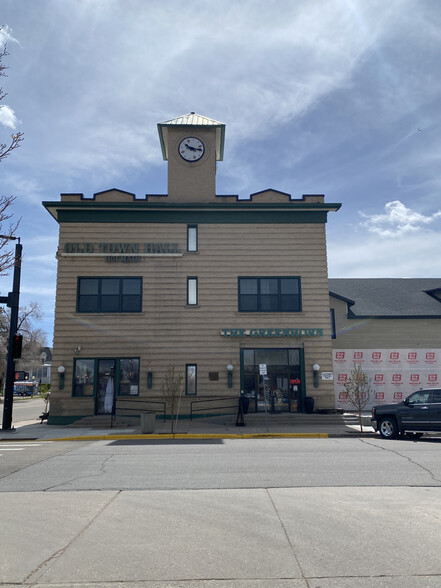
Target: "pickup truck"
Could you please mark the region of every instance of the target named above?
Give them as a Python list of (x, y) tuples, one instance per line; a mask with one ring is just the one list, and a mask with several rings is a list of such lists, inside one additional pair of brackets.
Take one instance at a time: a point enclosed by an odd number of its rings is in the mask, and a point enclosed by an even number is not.
[(441, 389), (422, 389), (413, 393), (400, 403), (379, 405), (373, 407), (371, 423), (373, 428), (380, 433), (383, 438), (392, 439), (396, 438), (400, 435), (408, 434), (415, 437), (419, 437), (425, 432), (441, 432)]

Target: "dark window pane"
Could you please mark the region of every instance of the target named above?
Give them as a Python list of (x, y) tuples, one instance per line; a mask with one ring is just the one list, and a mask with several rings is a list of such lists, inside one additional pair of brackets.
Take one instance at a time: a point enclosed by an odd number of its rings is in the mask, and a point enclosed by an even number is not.
[(240, 306), (239, 310), (247, 312), (258, 311), (258, 296), (250, 295), (241, 295), (240, 298)]
[(280, 293), (283, 294), (298, 294), (299, 292), (299, 282), (297, 278), (282, 278), (280, 281)]
[(244, 365), (250, 365), (254, 366), (254, 350), (252, 349), (244, 349), (243, 354)]
[(79, 290), (80, 295), (87, 295), (98, 294), (98, 279), (80, 279)]
[(262, 295), (261, 298), (261, 306), (260, 310), (266, 312), (275, 312), (279, 310), (278, 305), (279, 299), (277, 295)]
[(142, 293), (141, 292), (141, 280), (139, 279), (124, 279), (122, 280), (123, 284), (123, 288), (122, 290), (123, 294), (131, 294), (133, 295)]
[(275, 279), (262, 278), (261, 280), (260, 278), (260, 293), (263, 295), (269, 294), (273, 294), (277, 295), (278, 293), (278, 281), (279, 280)]
[(300, 354), (298, 349), (290, 349), (288, 350), (289, 356), (289, 365), (292, 366), (299, 366), (300, 364)]
[(282, 296), (281, 297), (281, 306), (280, 310), (283, 312), (294, 312), (299, 310), (299, 299), (298, 295), (284, 295)]
[(106, 312), (117, 312), (120, 310), (119, 305), (120, 298), (116, 295), (117, 296), (102, 296), (101, 299), (101, 309), (100, 307), (101, 312), (105, 313)]
[(101, 294), (103, 295), (114, 294), (119, 295), (120, 287), (120, 280), (118, 279), (107, 279), (107, 278), (101, 280)]
[(81, 295), (79, 299), (78, 312), (98, 312), (98, 296), (85, 296)]
[(123, 296), (122, 301), (122, 305), (121, 312), (139, 312), (141, 309), (141, 297), (138, 295), (130, 295), (126, 296)]
[(131, 396), (139, 394), (139, 359), (120, 359), (120, 374), (119, 395), (124, 396)]
[(258, 293), (258, 280), (256, 279), (248, 279), (242, 278), (239, 282), (239, 291), (241, 295), (256, 294)]

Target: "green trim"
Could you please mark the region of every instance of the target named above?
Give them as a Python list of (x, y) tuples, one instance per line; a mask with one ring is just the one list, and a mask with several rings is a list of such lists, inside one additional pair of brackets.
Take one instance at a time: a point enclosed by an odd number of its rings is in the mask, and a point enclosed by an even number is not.
[(47, 201), (42, 204), (59, 223), (69, 222), (84, 223), (90, 222), (103, 223), (188, 223), (192, 224), (205, 223), (217, 224), (222, 223), (230, 224), (309, 223), (326, 223), (328, 211), (337, 211), (341, 205), (337, 203), (307, 203), (303, 201), (283, 203), (268, 203), (236, 202), (232, 205), (223, 203), (193, 204), (159, 203), (137, 202), (129, 203), (77, 202), (51, 202)]
[(49, 413), (48, 421), (48, 425), (63, 426), (70, 425), (83, 418), (95, 416), (93, 414), (81, 415), (57, 416), (53, 416)]
[(305, 361), (305, 353), (304, 348), (299, 348), (300, 356), (300, 360), (301, 382), (301, 412), (305, 412), (304, 407), (304, 401), (306, 394), (306, 384)]

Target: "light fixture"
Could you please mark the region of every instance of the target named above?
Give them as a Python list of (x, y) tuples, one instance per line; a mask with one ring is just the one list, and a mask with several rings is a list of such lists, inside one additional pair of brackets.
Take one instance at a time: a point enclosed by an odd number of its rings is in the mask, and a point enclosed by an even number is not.
[(65, 368), (65, 367), (61, 365), (57, 368), (59, 375), (59, 389), (62, 390), (64, 389)]
[(315, 388), (318, 388), (319, 382), (318, 373), (320, 369), (320, 365), (316, 363), (312, 366), (313, 372), (313, 384)]
[(226, 367), (227, 368), (228, 380), (228, 387), (232, 389), (233, 381), (232, 377), (233, 373), (233, 366), (230, 362)]
[(75, 354), (79, 354), (80, 350), (81, 352), (82, 347), (83, 346), (79, 345), (75, 348), (74, 349)]
[(147, 388), (149, 389), (153, 388), (152, 387), (153, 374), (150, 368), (147, 373)]

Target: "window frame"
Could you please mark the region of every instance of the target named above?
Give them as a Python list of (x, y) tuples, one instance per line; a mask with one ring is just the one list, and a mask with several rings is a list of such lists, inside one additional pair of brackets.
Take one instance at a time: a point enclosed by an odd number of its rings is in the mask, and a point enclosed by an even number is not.
[[(187, 306), (189, 306), (193, 307), (198, 306), (199, 301), (198, 296), (198, 277), (196, 276), (187, 276)], [(194, 281), (195, 287), (195, 302), (190, 302), (190, 293), (191, 295), (190, 288), (190, 283), (193, 283)]]
[[(119, 314), (130, 313), (130, 314), (142, 312), (143, 284), (143, 278), (140, 276), (77, 276), (77, 287), (76, 310), (77, 313), (91, 314)], [(98, 280), (98, 292), (92, 296), (97, 296), (97, 309), (91, 310), (87, 310), (81, 307), (81, 298), (85, 296), (80, 293), (81, 289), (81, 282), (87, 280)], [(118, 297), (118, 310), (102, 310), (102, 309), (106, 294), (102, 294), (103, 280), (119, 280)], [(124, 294), (123, 290), (124, 286), (124, 280), (135, 280), (139, 282), (139, 294)], [(123, 309), (124, 299), (125, 296), (138, 296), (138, 310), (131, 310)]]
[[(198, 225), (196, 224), (188, 224), (187, 227), (187, 252), (191, 253), (195, 253), (198, 252)], [(190, 249), (190, 233), (191, 229), (195, 231), (195, 247), (194, 249)]]
[[(301, 280), (301, 276), (238, 276), (237, 281), (238, 279), (238, 311), (248, 313), (297, 313), (302, 312), (302, 301)], [(297, 280), (298, 288), (298, 294), (295, 295), (298, 297), (298, 304), (296, 310), (282, 310), (283, 295), (282, 290), (282, 280)], [(277, 280), (277, 294), (268, 294), (273, 296), (277, 296), (277, 310), (270, 310), (262, 309), (262, 297), (269, 295), (265, 293), (262, 295), (261, 288), (261, 280)], [(257, 309), (245, 310), (242, 297), (246, 295), (241, 294), (241, 280), (257, 280), (257, 292), (255, 295), (257, 299)]]
[[(73, 362), (72, 383), (72, 398), (96, 398), (99, 378), (99, 362), (105, 360), (110, 360), (115, 362), (115, 398), (122, 398), (139, 397), (140, 393), (141, 367), (140, 357), (110, 357), (105, 356), (101, 357), (76, 357)], [(79, 361), (94, 361), (93, 378), (93, 390), (92, 394), (75, 394), (76, 381), (76, 366)], [(138, 370), (137, 385), (138, 389), (137, 394), (121, 394), (120, 392), (122, 367), (121, 366), (121, 362), (127, 360), (137, 361)]]
[[(197, 364), (195, 363), (186, 363), (185, 366), (185, 396), (197, 396)], [(189, 368), (194, 368), (194, 392), (190, 393), (188, 392), (189, 386), (188, 387), (189, 381)]]

